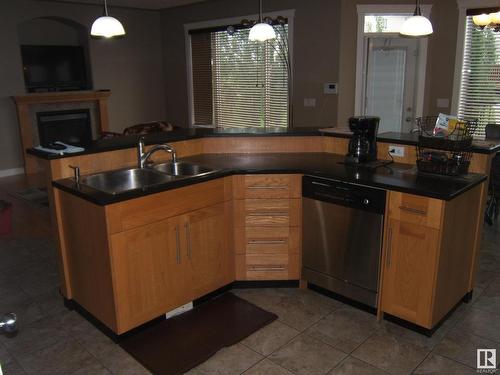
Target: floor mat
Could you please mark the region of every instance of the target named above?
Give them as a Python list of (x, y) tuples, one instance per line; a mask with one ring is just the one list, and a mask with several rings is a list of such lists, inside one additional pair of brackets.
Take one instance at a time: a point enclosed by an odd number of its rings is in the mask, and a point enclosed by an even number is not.
[(199, 306), (188, 312), (164, 321), (125, 338), (120, 342), (120, 346), (124, 349), (155, 375), (182, 374), (204, 362), (222, 348), (233, 345), (275, 320), (277, 316), (258, 307), (230, 293), (226, 293)]
[(34, 187), (12, 193), (9, 193), (15, 197), (20, 198), (34, 204), (43, 206), (48, 207), (49, 203), (47, 189), (45, 188), (38, 188)]

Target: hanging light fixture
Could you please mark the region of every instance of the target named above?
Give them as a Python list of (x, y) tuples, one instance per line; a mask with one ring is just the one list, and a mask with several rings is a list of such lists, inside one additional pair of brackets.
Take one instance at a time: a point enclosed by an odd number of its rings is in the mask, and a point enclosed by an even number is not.
[(274, 28), (269, 23), (263, 22), (262, 11), (262, 0), (259, 0), (259, 20), (250, 30), (249, 36), (249, 40), (254, 41), (259, 41), (264, 42), (264, 41), (276, 38), (276, 34)]
[(104, 0), (104, 15), (96, 19), (92, 25), (91, 30), (91, 36), (98, 37), (110, 38), (125, 35), (125, 31), (123, 25), (115, 18), (108, 15), (107, 0)]
[(473, 16), (473, 23), (481, 29), (483, 29), (487, 27), (492, 30), (497, 32), (500, 31), (500, 11), (496, 11), (498, 12), (487, 13), (489, 14), (484, 13), (476, 15)]
[(406, 20), (403, 24), (399, 33), (405, 36), (416, 37), (425, 36), (429, 35), (433, 33), (433, 28), (431, 23), (428, 18), (422, 16), (419, 0), (416, 0), (416, 6), (415, 10), (414, 15)]

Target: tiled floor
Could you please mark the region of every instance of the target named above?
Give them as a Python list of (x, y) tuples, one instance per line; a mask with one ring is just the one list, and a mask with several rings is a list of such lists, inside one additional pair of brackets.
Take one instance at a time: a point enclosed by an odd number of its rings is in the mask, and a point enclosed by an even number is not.
[[(431, 339), (388, 322), (377, 323), (374, 316), (313, 292), (296, 289), (243, 289), (233, 291), (238, 295), (278, 315), (279, 319), (236, 345), (222, 350), (209, 360), (190, 372), (192, 374), (277, 374), (356, 374), (476, 374), (476, 348), (500, 348), (500, 223), (493, 227), (485, 227), (482, 253), (473, 303), (461, 305)], [(15, 199), (16, 229), (12, 236), (0, 238), (0, 313), (14, 311), (19, 315), (20, 333), (12, 339), (0, 334), (0, 361), (5, 374), (93, 374), (148, 374), (144, 368), (78, 314), (65, 309), (58, 294), (58, 279), (54, 248), (47, 229), (48, 214)], [(0, 199), (14, 200), (4, 192), (11, 186), (0, 181)], [(29, 225), (20, 229), (24, 215)]]

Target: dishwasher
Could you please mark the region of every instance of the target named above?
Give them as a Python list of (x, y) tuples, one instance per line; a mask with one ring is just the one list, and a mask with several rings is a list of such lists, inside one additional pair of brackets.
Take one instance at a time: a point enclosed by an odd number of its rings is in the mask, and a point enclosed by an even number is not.
[(308, 282), (350, 299), (372, 307), (377, 306), (379, 272), (386, 194), (385, 190), (323, 178), (304, 176), (302, 182), (303, 225), (302, 248), (302, 278)]

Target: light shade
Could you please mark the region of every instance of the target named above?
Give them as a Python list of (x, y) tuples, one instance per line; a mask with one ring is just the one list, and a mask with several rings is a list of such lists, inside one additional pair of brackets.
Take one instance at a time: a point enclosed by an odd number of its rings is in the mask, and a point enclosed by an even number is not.
[(95, 20), (91, 28), (91, 35), (97, 37), (111, 38), (112, 37), (125, 35), (125, 31), (122, 25), (116, 18), (109, 16), (101, 16)]
[(251, 29), (249, 35), (249, 40), (254, 41), (260, 41), (262, 42), (267, 40), (276, 38), (276, 33), (273, 27), (270, 25), (266, 23), (256, 23)]
[(477, 15), (473, 16), (473, 23), (478, 26), (486, 26), (490, 24), (491, 22), (491, 15), (489, 14), (479, 14), (481, 15)]
[(417, 37), (420, 36), (424, 36), (429, 35), (433, 33), (433, 28), (431, 22), (426, 17), (419, 15), (414, 15), (406, 20), (401, 27), (400, 34), (407, 36)]

